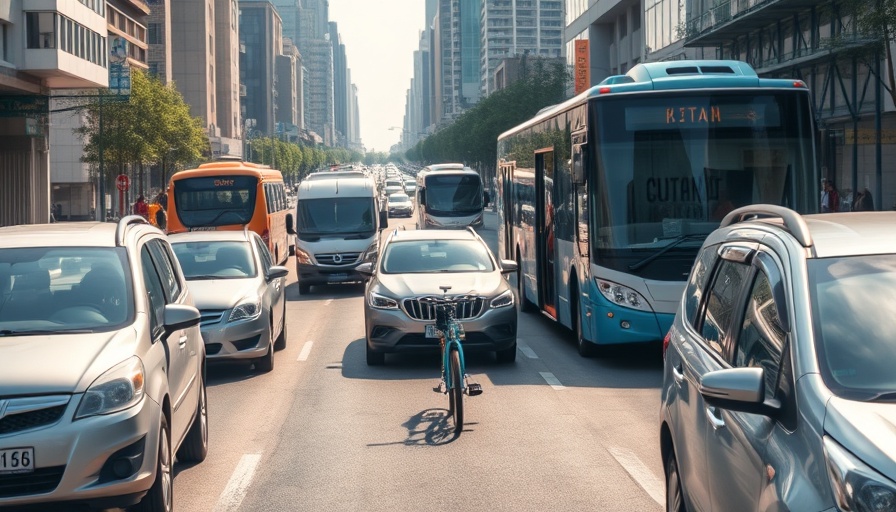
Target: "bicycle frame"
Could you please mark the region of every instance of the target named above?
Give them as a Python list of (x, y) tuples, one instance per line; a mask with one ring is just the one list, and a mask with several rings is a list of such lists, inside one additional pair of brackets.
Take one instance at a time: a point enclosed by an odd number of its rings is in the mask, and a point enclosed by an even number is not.
[(451, 314), (448, 321), (448, 333), (443, 332), (440, 340), (442, 347), (442, 374), (446, 384), (446, 390), (450, 392), (457, 384), (452, 381), (451, 373), (449, 370), (450, 364), (449, 360), (451, 349), (456, 346), (459, 355), (461, 380), (460, 384), (462, 391), (466, 391), (466, 385), (463, 378), (466, 376), (464, 354), (461, 342), (461, 337), (462, 327)]

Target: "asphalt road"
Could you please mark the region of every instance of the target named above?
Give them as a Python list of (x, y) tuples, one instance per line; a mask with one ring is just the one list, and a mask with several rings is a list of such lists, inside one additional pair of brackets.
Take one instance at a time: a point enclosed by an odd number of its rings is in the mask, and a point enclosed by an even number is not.
[[(483, 511), (522, 510), (661, 511), (664, 492), (657, 428), (662, 361), (658, 351), (622, 354), (610, 359), (583, 359), (578, 355), (569, 333), (538, 314), (521, 314), (519, 324), (519, 353), (515, 365), (498, 365), (491, 354), (468, 356), (468, 373), (484, 387), (484, 394), (466, 400), (466, 425), (459, 437), (454, 435), (447, 414), (447, 398), (431, 390), (440, 377), (438, 356), (389, 356), (385, 367), (367, 367), (365, 360), (361, 285), (314, 287), (311, 295), (300, 296), (292, 274), (287, 288), (288, 346), (276, 355), (274, 372), (260, 376), (248, 365), (212, 366), (208, 375), (210, 450), (206, 461), (196, 466), (176, 465), (175, 504), (177, 511), (411, 511), (432, 510)], [(489, 214), (482, 236), (495, 248), (494, 214)], [(392, 219), (389, 224), (413, 227), (413, 221)]]

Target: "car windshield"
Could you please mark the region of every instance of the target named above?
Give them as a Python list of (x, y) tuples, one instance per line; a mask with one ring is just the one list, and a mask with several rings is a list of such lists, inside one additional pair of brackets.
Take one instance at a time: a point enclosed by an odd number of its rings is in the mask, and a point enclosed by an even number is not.
[(822, 374), (828, 387), (835, 393), (845, 398), (868, 399), (896, 391), (896, 343), (893, 338), (896, 331), (896, 259), (891, 255), (875, 255), (811, 260), (808, 265), (815, 337)]
[(387, 274), (404, 273), (411, 273), (492, 272), (494, 268), (487, 247), (475, 240), (416, 240), (390, 243), (387, 247), (383, 257), (382, 271)]
[(10, 248), (0, 250), (0, 337), (9, 336), (110, 330), (128, 321), (133, 315), (132, 286), (127, 269), (127, 256), (124, 248), (45, 247), (41, 248)]
[(409, 201), (409, 197), (407, 195), (403, 194), (393, 194), (388, 197), (388, 202), (391, 203), (405, 203)]
[(172, 246), (187, 280), (218, 279), (242, 279), (256, 276), (256, 268), (250, 243), (241, 241), (203, 241), (179, 242), (175, 241)]

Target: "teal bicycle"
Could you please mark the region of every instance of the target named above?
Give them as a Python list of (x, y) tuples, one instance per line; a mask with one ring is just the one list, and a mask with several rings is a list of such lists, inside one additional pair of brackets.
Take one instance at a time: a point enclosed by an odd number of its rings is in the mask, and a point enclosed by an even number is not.
[[(440, 384), (432, 390), (449, 396), (449, 413), (453, 419), (456, 435), (463, 431), (464, 406), (463, 401), (464, 395), (475, 396), (482, 394), (482, 388), (480, 384), (468, 382), (469, 377), (465, 372), (465, 366), (462, 343), (465, 338), (463, 327), (456, 319), (456, 301), (467, 299), (467, 297), (442, 298), (434, 297), (420, 298), (421, 303), (431, 304), (434, 308), (435, 326), (439, 336), (442, 356), (442, 372)], [(447, 292), (450, 287), (442, 287), (443, 291)]]

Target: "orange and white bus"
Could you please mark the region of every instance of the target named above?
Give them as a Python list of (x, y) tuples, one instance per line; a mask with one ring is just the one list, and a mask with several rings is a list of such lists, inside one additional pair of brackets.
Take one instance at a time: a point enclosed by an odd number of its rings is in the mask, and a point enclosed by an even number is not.
[(292, 214), (289, 210), (283, 178), (281, 172), (258, 164), (235, 161), (219, 161), (200, 165), (197, 169), (180, 171), (172, 176), (168, 188), (168, 233), (202, 230), (242, 230), (244, 226), (260, 235), (267, 243), (275, 264), (284, 264), (292, 251), (294, 241), (287, 231), (287, 223), (292, 221)]

